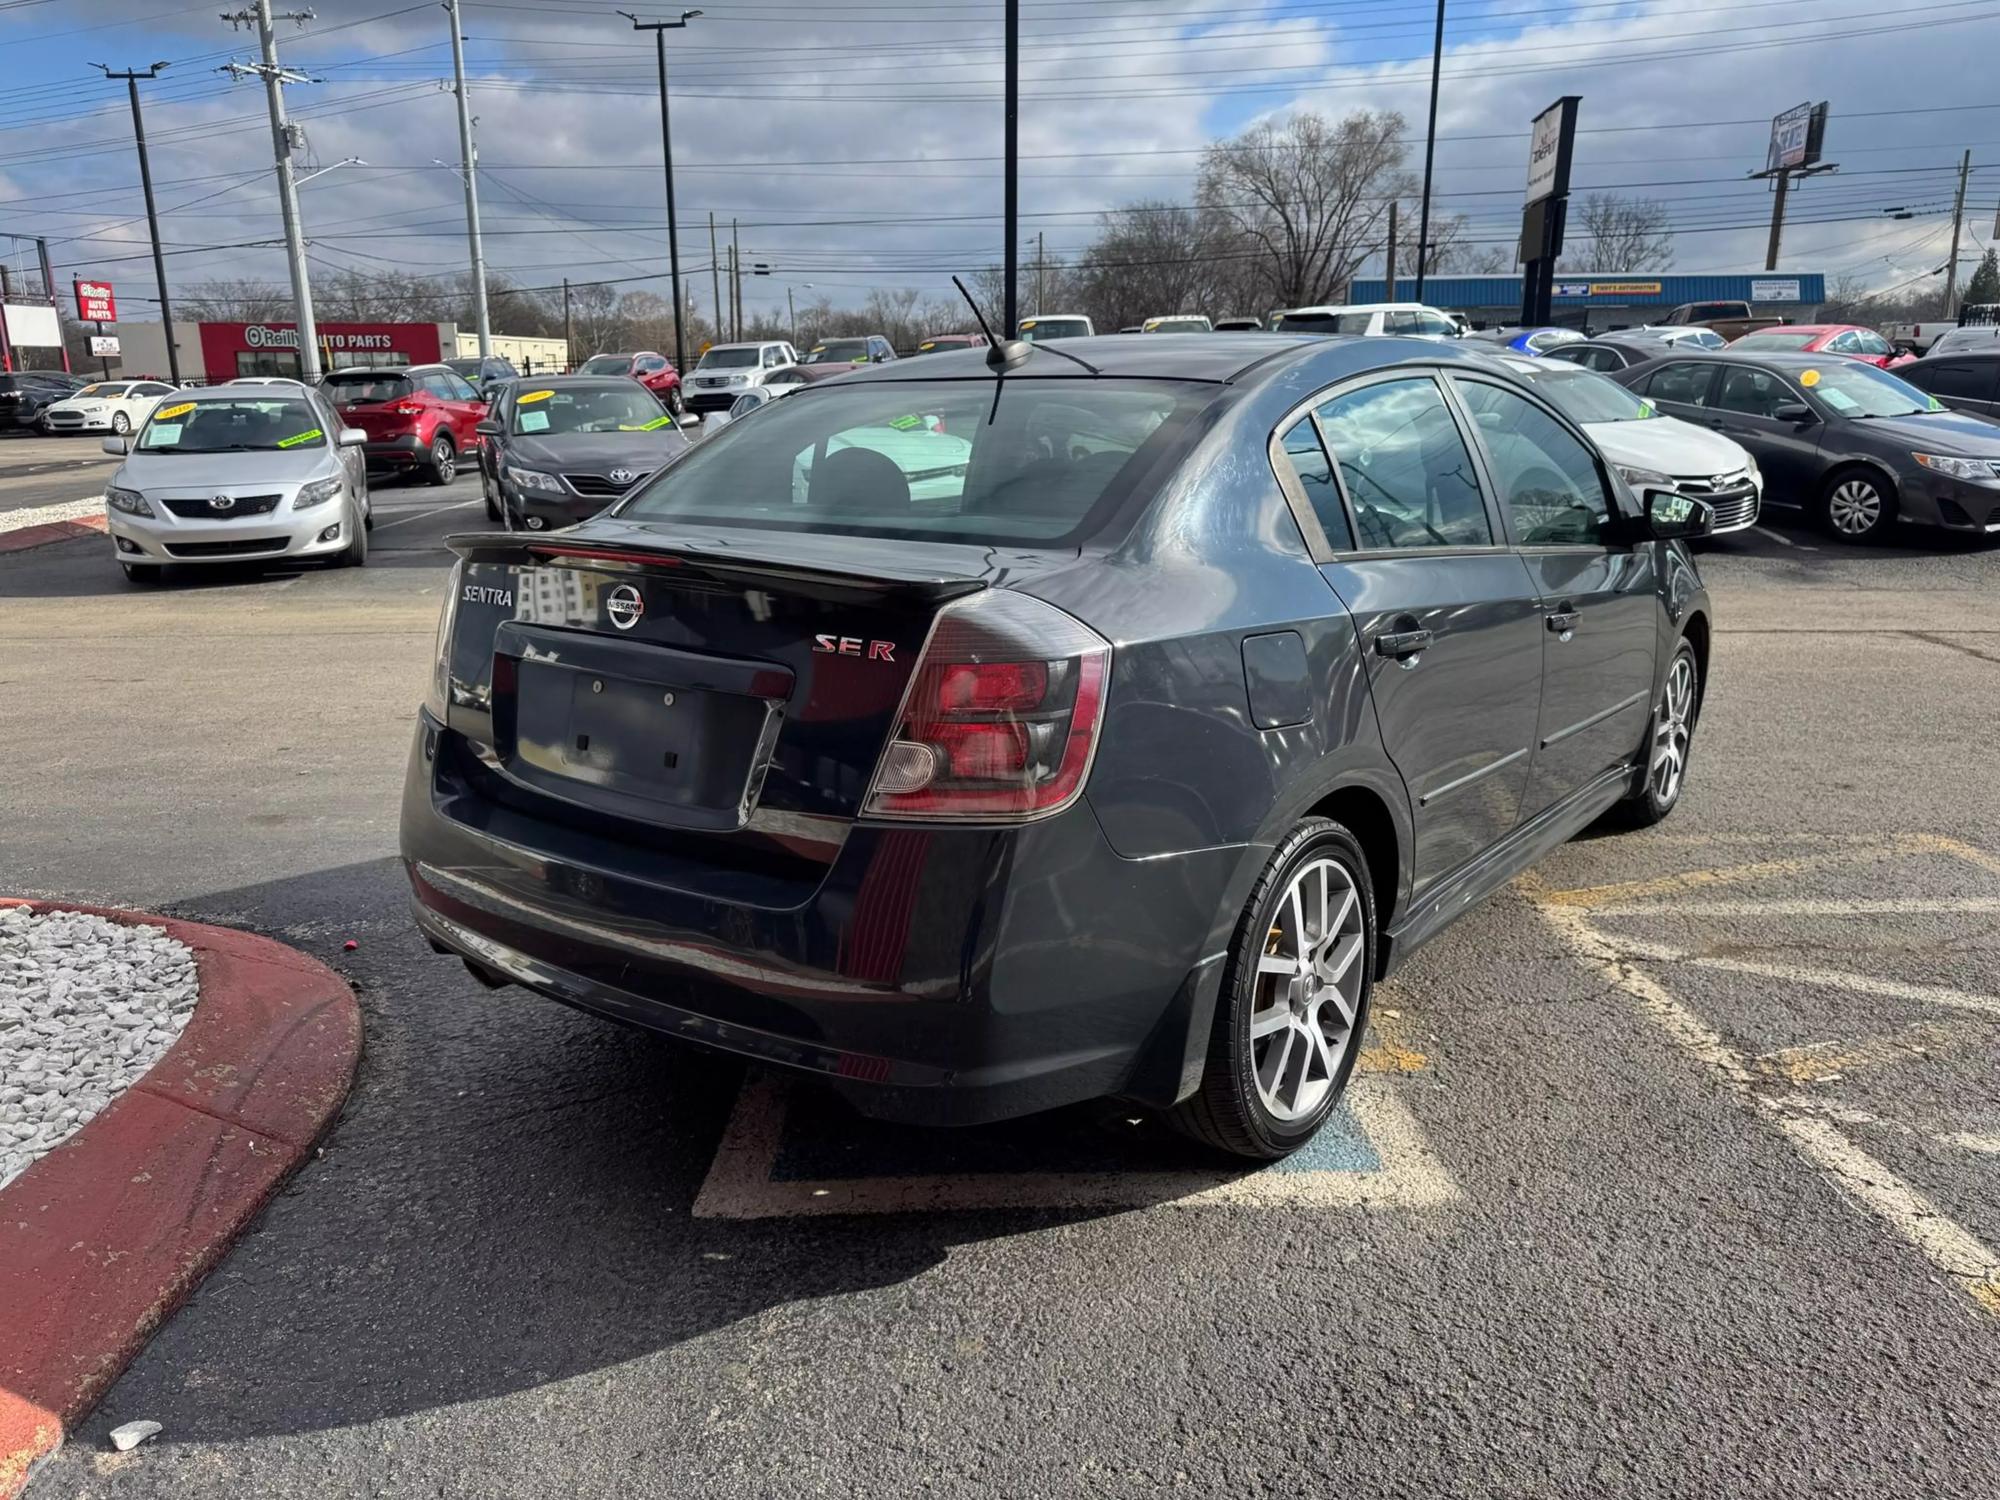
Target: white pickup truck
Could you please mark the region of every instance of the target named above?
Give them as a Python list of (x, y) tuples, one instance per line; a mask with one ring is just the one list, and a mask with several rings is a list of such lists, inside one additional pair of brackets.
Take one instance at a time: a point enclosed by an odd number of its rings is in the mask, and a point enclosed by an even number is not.
[(1957, 319), (1890, 324), (1883, 328), (1884, 335), (1900, 350), (1922, 355), (1928, 352), (1937, 339), (1950, 330), (1959, 326)]

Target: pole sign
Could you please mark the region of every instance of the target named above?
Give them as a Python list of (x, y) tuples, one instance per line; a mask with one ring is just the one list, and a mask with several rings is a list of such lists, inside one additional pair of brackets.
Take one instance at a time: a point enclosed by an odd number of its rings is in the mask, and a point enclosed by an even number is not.
[(1534, 119), (1531, 131), (1531, 150), (1524, 207), (1549, 197), (1565, 194), (1568, 190), (1569, 160), (1573, 144), (1576, 98), (1567, 97), (1556, 102)]
[(117, 321), (113, 287), (108, 283), (79, 281), (75, 285), (79, 321), (105, 323)]
[[(1797, 168), (1812, 164), (1818, 154), (1818, 144), (1813, 138), (1815, 106), (1809, 102), (1787, 110), (1774, 117), (1767, 152), (1766, 172)], [(1824, 113), (1820, 116), (1822, 136), (1824, 128)]]
[(94, 356), (102, 357), (117, 356), (121, 353), (120, 339), (116, 336), (94, 335), (89, 338), (89, 352)]
[(1563, 245), (1579, 96), (1563, 96), (1532, 120), (1531, 147), (1519, 253), (1523, 264), (1522, 324), (1532, 326), (1548, 322), (1554, 290), (1554, 270)]

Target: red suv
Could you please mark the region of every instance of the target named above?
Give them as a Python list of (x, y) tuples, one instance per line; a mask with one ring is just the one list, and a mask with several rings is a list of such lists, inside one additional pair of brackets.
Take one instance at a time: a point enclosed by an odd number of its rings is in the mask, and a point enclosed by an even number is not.
[(346, 424), (368, 433), (364, 451), (368, 469), (421, 476), (434, 485), (448, 485), (454, 480), (462, 455), (476, 452), (482, 443), (474, 428), (486, 416), (487, 406), (476, 389), (445, 364), (356, 368), (335, 371), (324, 378), (321, 389)]
[(604, 353), (593, 356), (571, 373), (581, 375), (626, 376), (639, 382), (655, 395), (678, 420), (686, 411), (679, 373), (666, 357), (656, 352), (642, 351), (635, 353)]

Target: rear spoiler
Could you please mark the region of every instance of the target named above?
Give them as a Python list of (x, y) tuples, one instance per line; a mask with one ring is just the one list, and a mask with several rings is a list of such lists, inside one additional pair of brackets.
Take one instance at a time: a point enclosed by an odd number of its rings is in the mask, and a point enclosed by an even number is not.
[(838, 602), (855, 599), (901, 597), (936, 605), (986, 589), (990, 581), (985, 577), (879, 567), (834, 569), (770, 556), (746, 555), (734, 549), (714, 549), (687, 542), (659, 546), (628, 542), (600, 543), (514, 533), (479, 532), (448, 535), (444, 542), (453, 552), (470, 563), (519, 566), (545, 564), (588, 566), (614, 572), (660, 570), (740, 587), (776, 586), (795, 594)]

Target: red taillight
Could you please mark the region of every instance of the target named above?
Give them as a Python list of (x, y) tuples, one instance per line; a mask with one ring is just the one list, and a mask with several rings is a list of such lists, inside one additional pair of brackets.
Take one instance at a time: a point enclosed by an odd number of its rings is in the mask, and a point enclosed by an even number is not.
[(413, 404), (398, 404), (389, 409), (397, 415), (408, 417), (421, 415), (424, 409), (421, 405)]
[(1081, 791), (1102, 722), (1111, 646), (1065, 612), (1031, 597), (1007, 591), (987, 591), (942, 610), (911, 679), (896, 734), (884, 753), (864, 808), (866, 815), (918, 819), (1016, 819), (1047, 815), (1068, 806)]

